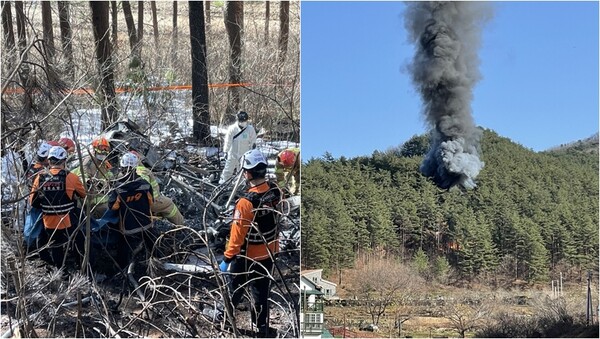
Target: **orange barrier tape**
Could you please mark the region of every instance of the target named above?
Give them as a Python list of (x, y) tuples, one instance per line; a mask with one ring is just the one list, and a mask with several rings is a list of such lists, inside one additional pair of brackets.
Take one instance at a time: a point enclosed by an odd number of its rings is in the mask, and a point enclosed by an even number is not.
[[(118, 93), (139, 92), (144, 90), (147, 91), (179, 90), (191, 90), (193, 86), (189, 85), (175, 85), (171, 86), (150, 87), (144, 88), (139, 87), (137, 88), (131, 88), (123, 87), (115, 88), (115, 92)], [(281, 85), (283, 84), (262, 84), (240, 83), (234, 84), (224, 83), (219, 84), (208, 84), (209, 88), (241, 87), (260, 86), (268, 86)], [(66, 90), (62, 92), (77, 94), (78, 95), (86, 94), (90, 94), (95, 92), (95, 90), (91, 88), (75, 88), (77, 89)], [(25, 90), (21, 87), (16, 88), (7, 88), (4, 94), (23, 94)], [(282, 86), (288, 86), (286, 83)], [(38, 91), (40, 89), (35, 89)]]

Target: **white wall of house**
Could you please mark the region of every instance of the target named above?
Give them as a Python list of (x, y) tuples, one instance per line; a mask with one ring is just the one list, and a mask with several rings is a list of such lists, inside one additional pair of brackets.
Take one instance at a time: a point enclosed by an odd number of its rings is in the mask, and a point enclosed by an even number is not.
[(325, 298), (329, 298), (336, 295), (337, 284), (329, 281), (322, 278), (322, 269), (314, 270), (302, 273), (302, 276), (307, 279), (314, 284), (322, 287), (321, 292), (325, 294)]
[(336, 293), (337, 286), (336, 284), (323, 279), (321, 281), (322, 291), (325, 295), (326, 298), (334, 296)]
[(300, 289), (303, 290), (312, 290), (314, 289), (313, 286), (309, 285), (304, 279), (304, 277), (302, 277), (300, 281)]
[[(305, 314), (301, 313), (300, 318), (301, 328), (304, 329), (304, 325), (305, 321), (308, 323), (317, 323), (321, 324), (320, 330), (321, 328), (322, 330), (323, 318), (323, 314), (321, 313), (317, 313)], [(316, 330), (314, 334), (309, 331), (303, 332), (301, 334), (303, 338), (321, 338), (321, 330), (317, 331)]]

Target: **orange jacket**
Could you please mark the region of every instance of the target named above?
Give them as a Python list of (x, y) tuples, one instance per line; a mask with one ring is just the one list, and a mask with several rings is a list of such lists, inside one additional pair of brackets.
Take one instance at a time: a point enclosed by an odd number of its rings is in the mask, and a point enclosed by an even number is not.
[(31, 164), (26, 173), (26, 178), (28, 186), (31, 187), (34, 180), (37, 175), (42, 171), (46, 169), (46, 165), (42, 163), (38, 162), (35, 162)]
[[(245, 246), (245, 256), (257, 260), (262, 260), (269, 257), (269, 250), (273, 253), (279, 252), (279, 240), (277, 239), (266, 244), (245, 244), (246, 237), (251, 227), (251, 223), (254, 219), (253, 205), (247, 198), (241, 198), (236, 205), (227, 248), (224, 254), (224, 261), (229, 262), (242, 251), (242, 246)], [(264, 193), (270, 189), (269, 184), (265, 182), (249, 189), (248, 192)]]
[[(74, 193), (83, 198), (86, 196), (83, 185), (78, 176), (65, 170), (67, 173), (65, 185), (65, 192), (69, 200), (74, 200)], [(43, 214), (42, 218), (45, 228), (52, 229), (64, 229), (72, 226), (69, 213), (64, 214), (59, 214), (51, 215)], [(30, 202), (33, 207), (34, 205), (34, 201), (38, 196), (38, 192), (40, 188), (40, 175), (37, 175), (34, 180), (30, 197)], [(51, 167), (49, 171), (52, 175), (56, 175), (63, 169), (59, 167)]]

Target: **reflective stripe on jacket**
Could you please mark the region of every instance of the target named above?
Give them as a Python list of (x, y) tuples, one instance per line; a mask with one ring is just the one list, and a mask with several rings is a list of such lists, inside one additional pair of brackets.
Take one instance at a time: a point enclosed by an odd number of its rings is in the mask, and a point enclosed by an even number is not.
[(75, 193), (84, 199), (85, 193), (82, 183), (76, 175), (64, 169), (54, 167), (47, 172), (36, 176), (32, 188), (30, 199), (30, 203), (34, 207), (42, 209), (44, 227), (50, 229), (64, 229), (72, 226), (70, 213), (74, 210), (76, 206), (74, 198)]
[(253, 259), (262, 260), (269, 257), (269, 251), (275, 253), (279, 251), (278, 234), (278, 216), (274, 209), (281, 199), (281, 190), (274, 184), (266, 182), (251, 188), (250, 188), (246, 195), (238, 200), (234, 214), (234, 219), (231, 228), (229, 241), (223, 258), (227, 262), (231, 261), (236, 255), (241, 254)]
[(161, 194), (159, 185), (153, 174), (151, 170), (142, 165), (140, 165), (136, 167), (136, 173), (142, 178), (148, 182), (152, 186), (153, 194), (154, 199), (158, 198)]

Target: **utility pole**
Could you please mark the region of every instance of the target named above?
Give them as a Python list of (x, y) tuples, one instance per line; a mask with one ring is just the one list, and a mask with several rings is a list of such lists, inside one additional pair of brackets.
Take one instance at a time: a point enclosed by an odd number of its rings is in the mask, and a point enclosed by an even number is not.
[(560, 295), (562, 298), (563, 294), (563, 276), (561, 271), (560, 273)]
[(401, 338), (402, 332), (402, 325), (403, 321), (399, 321), (398, 324), (398, 338)]
[(592, 309), (591, 290), (591, 271), (588, 271), (587, 286), (587, 296), (586, 315), (586, 323), (589, 327), (590, 323), (590, 317), (592, 313)]

